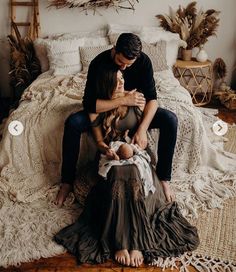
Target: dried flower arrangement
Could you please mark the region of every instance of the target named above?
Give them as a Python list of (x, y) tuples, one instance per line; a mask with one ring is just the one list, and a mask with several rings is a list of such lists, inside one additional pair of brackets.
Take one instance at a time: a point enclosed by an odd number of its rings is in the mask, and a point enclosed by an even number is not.
[(215, 77), (218, 81), (219, 78), (221, 81), (224, 81), (224, 79), (227, 73), (227, 70), (226, 65), (223, 59), (221, 58), (217, 58), (214, 63), (213, 68), (213, 72), (214, 70)]
[[(120, 9), (130, 9), (134, 10), (134, 6), (136, 2), (139, 2), (139, 0), (48, 0), (50, 3), (49, 7), (53, 6), (57, 8), (62, 8), (66, 7), (71, 8), (79, 8), (83, 10), (81, 11), (87, 11), (92, 9), (95, 13), (97, 8), (102, 7), (108, 8), (111, 7), (115, 8), (117, 12), (119, 8)], [(124, 5), (126, 3), (129, 5)]]
[(214, 63), (213, 67), (213, 71), (215, 76), (216, 82), (218, 81), (218, 84), (216, 84), (216, 88), (214, 92), (214, 96), (218, 99), (219, 99), (222, 104), (229, 109), (235, 110), (236, 108), (236, 95), (234, 91), (230, 88), (225, 81), (225, 79), (227, 72), (226, 64), (222, 58), (217, 58)]
[(178, 33), (180, 35), (181, 39), (187, 42), (187, 49), (192, 49), (201, 45), (205, 44), (210, 36), (216, 35), (216, 31), (219, 24), (219, 20), (218, 16), (220, 12), (213, 9), (210, 9), (205, 12), (201, 10), (197, 11), (196, 2), (190, 2), (185, 9), (180, 6), (176, 12), (170, 7), (170, 15), (155, 15), (160, 20), (160, 24), (165, 30), (170, 31), (174, 33)]
[(8, 39), (10, 46), (10, 73), (9, 71), (10, 77), (10, 83), (14, 90), (14, 100), (19, 100), (24, 89), (29, 86), (32, 81), (41, 73), (41, 69), (39, 61), (36, 56), (33, 45), (33, 41), (28, 37), (22, 38), (16, 25), (13, 21), (12, 23), (16, 36), (8, 35)]

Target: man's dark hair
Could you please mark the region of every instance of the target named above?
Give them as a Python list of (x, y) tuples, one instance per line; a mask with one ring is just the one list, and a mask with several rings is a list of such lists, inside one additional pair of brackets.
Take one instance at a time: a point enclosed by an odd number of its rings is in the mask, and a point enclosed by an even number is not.
[(115, 48), (117, 54), (118, 53), (122, 53), (122, 54), (126, 59), (130, 60), (134, 59), (140, 55), (142, 48), (142, 44), (140, 38), (136, 35), (132, 33), (123, 33), (118, 37)]

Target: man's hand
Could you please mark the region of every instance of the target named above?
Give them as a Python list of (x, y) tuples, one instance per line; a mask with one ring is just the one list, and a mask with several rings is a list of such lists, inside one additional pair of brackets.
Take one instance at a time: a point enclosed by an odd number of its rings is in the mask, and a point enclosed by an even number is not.
[(136, 89), (133, 90), (128, 92), (125, 92), (124, 103), (125, 106), (133, 106), (144, 107), (146, 103), (146, 99), (145, 99), (143, 94), (139, 92), (136, 91)]
[(140, 128), (139, 128), (133, 137), (131, 143), (133, 144), (137, 144), (141, 149), (145, 149), (147, 146), (147, 134), (145, 130)]
[(175, 196), (169, 185), (169, 182), (167, 181), (161, 181), (161, 182), (163, 189), (167, 202), (171, 202), (175, 200)]

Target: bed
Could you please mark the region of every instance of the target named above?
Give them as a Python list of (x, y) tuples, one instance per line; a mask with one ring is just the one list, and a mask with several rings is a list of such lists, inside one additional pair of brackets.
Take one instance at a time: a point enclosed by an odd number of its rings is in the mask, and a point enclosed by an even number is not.
[[(211, 127), (217, 118), (195, 107), (187, 90), (182, 87), (172, 73), (171, 67), (176, 59), (179, 46), (184, 44), (175, 34), (163, 32), (160, 28), (110, 25), (108, 35), (105, 30), (100, 30), (95, 33), (76, 33), (59, 35), (45, 39), (40, 39), (35, 42), (40, 60), (43, 73), (24, 91), (18, 108), (10, 114), (2, 126), (2, 139), (0, 143), (0, 244), (1, 251), (0, 262), (2, 266), (14, 265), (43, 257), (49, 257), (62, 253), (64, 249), (52, 241), (53, 235), (63, 227), (75, 221), (81, 211), (72, 194), (68, 197), (63, 208), (58, 209), (53, 202), (59, 189), (62, 141), (65, 120), (70, 114), (82, 109), (82, 99), (88, 65), (93, 57), (100, 52), (111, 47), (120, 32), (129, 31), (139, 34), (143, 41), (145, 49), (153, 61), (155, 79), (159, 106), (175, 112), (179, 121), (177, 141), (173, 163), (172, 185), (183, 214), (189, 218), (197, 218), (199, 210), (206, 210), (222, 206), (223, 200), (236, 195), (236, 155), (224, 151), (222, 146), (223, 138), (213, 134)], [(83, 133), (82, 142), (82, 149), (78, 162), (80, 166), (93, 159), (95, 147), (91, 137)], [(148, 136), (153, 163), (159, 158), (155, 157), (158, 139), (158, 130), (151, 130)], [(14, 120), (20, 120), (24, 127), (23, 133), (17, 137), (11, 135), (8, 131), (8, 124)], [(80, 47), (84, 53), (80, 55), (80, 60), (76, 59), (73, 52)]]

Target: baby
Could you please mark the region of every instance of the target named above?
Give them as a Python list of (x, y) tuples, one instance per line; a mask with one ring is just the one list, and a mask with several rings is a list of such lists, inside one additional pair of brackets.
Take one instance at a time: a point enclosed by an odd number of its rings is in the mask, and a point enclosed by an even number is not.
[[(109, 155), (101, 154), (99, 165), (99, 175), (106, 179), (108, 173), (112, 166), (131, 165), (133, 164), (136, 165), (139, 171), (140, 175), (143, 185), (145, 196), (147, 196), (150, 191), (153, 193), (155, 192), (155, 187), (153, 183), (152, 173), (150, 163), (151, 163), (151, 159), (146, 150), (143, 150), (138, 146), (128, 142), (116, 141), (112, 141), (109, 145), (110, 151)], [(110, 157), (111, 153), (113, 155), (111, 159)]]
[(117, 149), (116, 153), (118, 157), (118, 160), (123, 159), (123, 160), (131, 158), (134, 155), (134, 151), (131, 145), (127, 143), (123, 143), (123, 145), (122, 143), (118, 149)]

